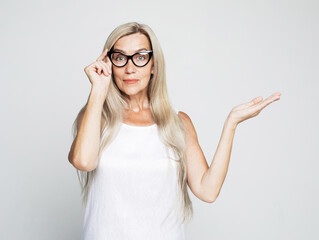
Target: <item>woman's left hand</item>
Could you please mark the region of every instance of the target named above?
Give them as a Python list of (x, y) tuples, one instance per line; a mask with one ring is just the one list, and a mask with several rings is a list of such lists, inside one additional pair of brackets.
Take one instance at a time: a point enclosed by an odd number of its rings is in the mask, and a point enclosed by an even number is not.
[(228, 117), (229, 118), (236, 124), (238, 124), (243, 121), (256, 116), (261, 112), (261, 110), (271, 103), (280, 99), (281, 94), (282, 93), (278, 92), (273, 94), (264, 100), (261, 96), (257, 97), (246, 103), (241, 104), (233, 108), (230, 113)]

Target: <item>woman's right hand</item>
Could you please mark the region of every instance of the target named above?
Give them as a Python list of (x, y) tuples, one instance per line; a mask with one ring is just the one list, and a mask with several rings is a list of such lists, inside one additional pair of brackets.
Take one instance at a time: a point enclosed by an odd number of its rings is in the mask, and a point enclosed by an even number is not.
[(89, 65), (84, 68), (84, 70), (90, 81), (93, 88), (93, 86), (99, 89), (106, 94), (109, 85), (111, 80), (112, 68), (112, 64), (109, 59), (107, 55), (108, 49), (106, 48), (98, 58), (96, 61)]

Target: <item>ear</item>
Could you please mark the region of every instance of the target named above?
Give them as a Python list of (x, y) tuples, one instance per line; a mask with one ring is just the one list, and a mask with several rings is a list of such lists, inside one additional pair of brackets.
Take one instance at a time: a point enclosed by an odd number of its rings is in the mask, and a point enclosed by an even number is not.
[(154, 74), (154, 65), (152, 65), (151, 70), (151, 74)]

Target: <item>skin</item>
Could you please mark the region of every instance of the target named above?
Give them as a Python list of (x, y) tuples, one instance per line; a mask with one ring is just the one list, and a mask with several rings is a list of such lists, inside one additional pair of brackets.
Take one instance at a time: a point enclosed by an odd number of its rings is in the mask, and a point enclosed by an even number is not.
[(255, 98), (248, 102), (239, 105), (233, 108), (226, 119), (218, 146), (210, 166), (208, 166), (206, 159), (199, 144), (196, 131), (190, 118), (185, 112), (179, 112), (178, 114), (185, 126), (187, 131), (186, 138), (187, 172), (188, 184), (192, 192), (200, 199), (211, 204), (215, 201), (219, 194), (227, 173), (235, 130), (239, 123), (253, 117), (257, 116), (261, 111), (263, 109), (271, 103), (280, 99), (281, 93), (278, 92), (273, 94), (264, 100), (261, 96)]
[[(145, 67), (138, 67), (133, 64), (132, 60), (129, 60), (127, 64), (123, 67), (117, 67), (112, 64), (112, 70), (115, 81), (117, 85), (124, 95), (128, 100), (129, 105), (129, 109), (125, 109), (125, 114), (123, 117), (125, 123), (133, 125), (150, 125), (154, 124), (149, 107), (149, 101), (147, 97), (147, 89), (151, 75), (154, 74), (153, 57)], [(151, 49), (150, 44), (147, 38), (144, 34), (137, 33), (120, 38), (114, 45), (114, 49), (118, 49), (122, 52), (129, 55), (136, 53), (138, 49), (145, 48), (147, 51)], [(125, 79), (138, 79), (139, 81), (133, 84), (128, 84), (123, 81)]]
[[(77, 135), (72, 144), (68, 157), (69, 161), (76, 168), (83, 171), (93, 171), (98, 165), (98, 156), (100, 140), (101, 118), (101, 112), (105, 101), (112, 75), (122, 93), (127, 99), (129, 108), (125, 110), (123, 121), (128, 124), (135, 125), (150, 125), (154, 124), (149, 107), (149, 102), (147, 98), (147, 88), (150, 78), (153, 73), (153, 59), (151, 58), (147, 65), (143, 67), (136, 67), (130, 59), (125, 66), (120, 68), (112, 65), (111, 61), (107, 56), (108, 49), (105, 49), (102, 54), (98, 57), (96, 61), (85, 67), (84, 70), (90, 81), (92, 86), (86, 110), (79, 116), (78, 124)], [(150, 50), (150, 44), (146, 36), (138, 33), (120, 38), (115, 44), (113, 48), (122, 50), (123, 53), (130, 55), (134, 54), (140, 49)], [(138, 83), (128, 84), (122, 80), (127, 79), (138, 79)]]
[[(194, 195), (203, 201), (210, 203), (214, 202), (219, 194), (226, 176), (230, 159), (231, 152), (234, 134), (238, 124), (248, 119), (256, 116), (268, 105), (280, 99), (281, 93), (277, 92), (264, 99), (260, 96), (255, 98), (248, 102), (236, 106), (231, 110), (224, 123), (223, 129), (218, 146), (210, 166), (208, 166), (206, 159), (200, 146), (195, 128), (190, 118), (185, 112), (179, 111), (178, 115), (184, 124), (186, 129), (186, 150), (187, 160), (186, 164), (187, 170), (187, 183)], [(112, 66), (113, 75), (119, 88), (127, 98), (130, 108), (125, 110), (124, 122), (133, 125), (150, 125), (154, 123), (149, 108), (149, 101), (147, 97), (147, 88), (151, 74), (153, 74), (153, 58), (145, 67), (137, 67), (129, 60), (126, 66), (119, 68), (113, 65)], [(125, 53), (130, 55), (135, 53), (138, 49), (143, 48), (150, 50), (150, 44), (146, 36), (140, 33), (136, 33), (119, 39), (113, 47), (121, 50)], [(104, 65), (104, 71), (111, 75), (111, 64), (107, 60), (108, 66), (103, 63), (99, 72), (100, 75)], [(128, 78), (132, 78), (140, 80), (134, 84), (126, 84), (123, 80)], [(97, 59), (102, 60), (106, 55), (107, 50)]]

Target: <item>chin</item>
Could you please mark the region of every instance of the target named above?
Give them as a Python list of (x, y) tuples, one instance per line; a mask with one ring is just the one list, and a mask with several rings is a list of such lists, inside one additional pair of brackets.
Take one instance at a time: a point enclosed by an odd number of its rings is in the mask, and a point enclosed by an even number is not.
[(142, 91), (143, 89), (136, 88), (132, 87), (123, 87), (125, 88), (120, 90), (125, 93), (127, 95), (134, 95)]

